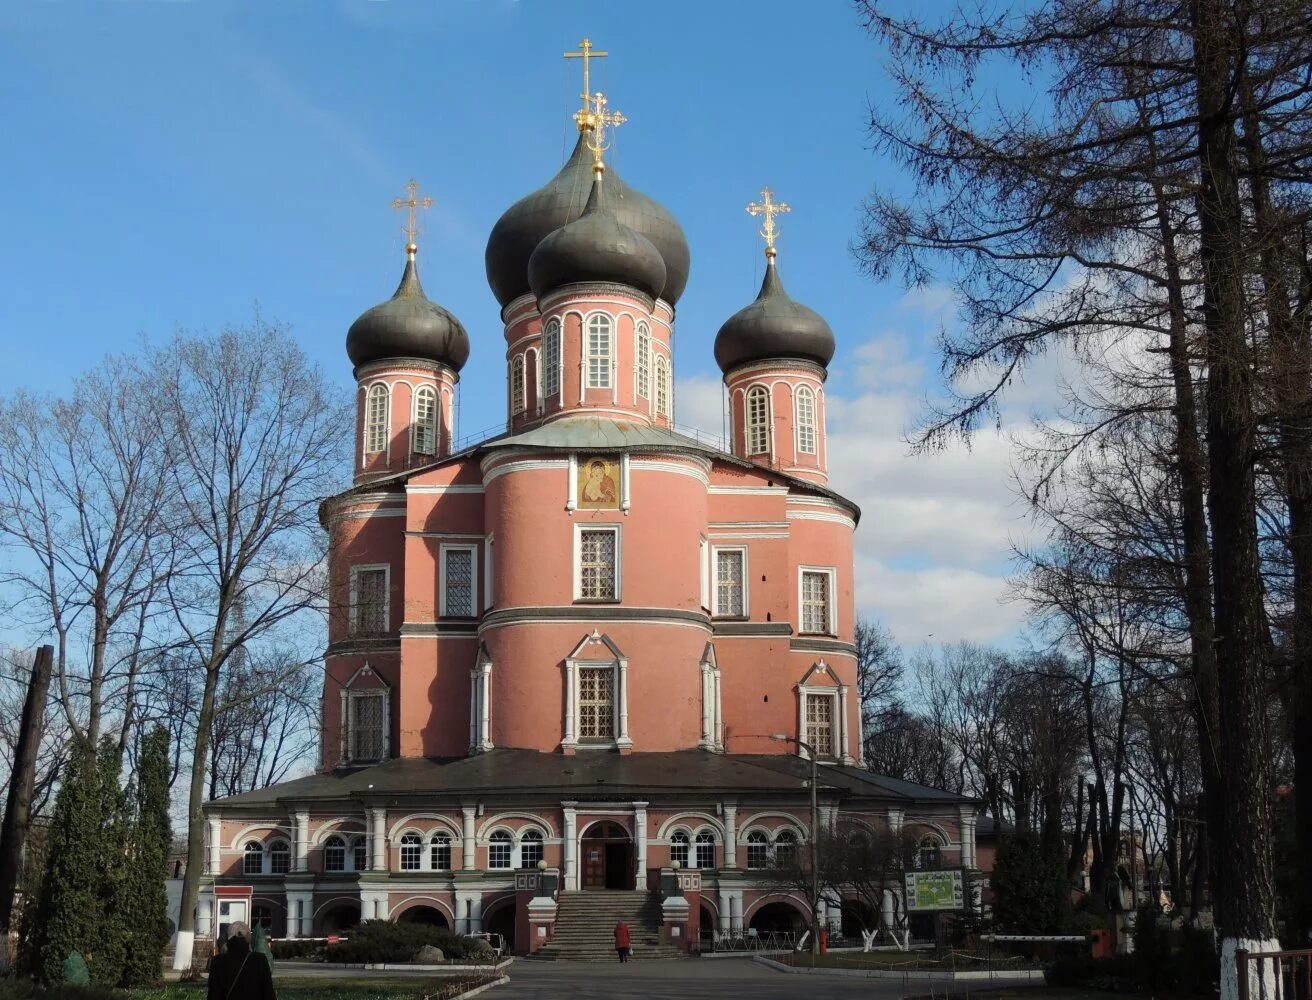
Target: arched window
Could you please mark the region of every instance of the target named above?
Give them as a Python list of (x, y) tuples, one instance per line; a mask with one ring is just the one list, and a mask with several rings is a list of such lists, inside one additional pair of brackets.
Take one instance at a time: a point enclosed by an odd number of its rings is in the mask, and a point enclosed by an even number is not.
[(816, 401), (814, 391), (808, 386), (803, 385), (797, 388), (795, 400), (795, 416), (797, 439), (797, 448), (800, 453), (816, 454)]
[(389, 401), (389, 391), (386, 385), (379, 383), (370, 387), (367, 396), (365, 424), (365, 437), (364, 450), (367, 455), (386, 451), (387, 442)]
[(269, 848), (270, 864), (270, 871), (275, 874), (284, 874), (290, 871), (290, 862), (291, 858), (289, 844), (285, 841), (278, 840), (272, 843)]
[(769, 859), (769, 848), (768, 839), (765, 833), (759, 830), (753, 830), (747, 836), (747, 868), (752, 869), (762, 869), (768, 867)]
[(354, 839), (352, 850), (354, 870), (360, 872), (366, 871), (368, 867), (368, 842), (366, 836), (361, 836)]
[(610, 316), (603, 314), (595, 314), (588, 320), (586, 349), (587, 365), (587, 387), (607, 389), (612, 387), (611, 375), (613, 350), (613, 322)]
[(544, 335), (542, 357), (542, 382), (544, 399), (549, 399), (560, 392), (561, 358), (561, 326), (558, 320), (553, 319), (547, 325)]
[(530, 828), (523, 832), (520, 843), (520, 867), (527, 868), (535, 866), (544, 856), (544, 843), (542, 834), (539, 830)]
[(770, 452), (769, 401), (766, 388), (758, 385), (753, 387), (747, 392), (745, 404), (746, 412), (746, 436), (747, 454), (752, 455)]
[(415, 397), (415, 411), (413, 425), (413, 452), (420, 454), (434, 454), (436, 447), (437, 409), (437, 398), (434, 389), (429, 386), (420, 386)]
[(930, 870), (939, 868), (941, 864), (941, 843), (937, 837), (931, 834), (922, 838), (918, 845), (916, 855), (916, 868), (924, 870)]
[(790, 867), (795, 863), (798, 840), (796, 834), (791, 830), (785, 829), (778, 832), (774, 842), (774, 856), (775, 864), (780, 867)]
[(334, 834), (324, 842), (324, 870), (328, 872), (341, 872), (346, 870), (346, 845), (344, 839)]
[(636, 330), (635, 348), (636, 386), (636, 395), (641, 398), (650, 398), (651, 388), (651, 340), (648, 326), (644, 323), (638, 323)]
[(671, 862), (676, 863), (685, 868), (689, 867), (690, 849), (690, 839), (688, 833), (682, 830), (676, 830), (671, 836)]
[(501, 830), (493, 833), (489, 842), (489, 869), (502, 870), (512, 868), (513, 840), (509, 832)]
[(525, 362), (523, 354), (517, 354), (511, 361), (510, 381), (511, 385), (511, 407), (513, 415), (518, 415), (526, 410)]
[(656, 362), (656, 412), (658, 416), (668, 417), (670, 413), (670, 387), (668, 363), (663, 356), (658, 356)]
[(264, 852), (262, 844), (252, 840), (245, 845), (243, 855), (243, 874), (262, 874)]
[(451, 850), (451, 836), (443, 831), (432, 835), (430, 842), (430, 869), (437, 871), (450, 870), (452, 861)]
[(400, 840), (400, 869), (407, 871), (416, 871), (421, 869), (422, 839), (418, 833), (407, 833)]
[(715, 865), (715, 836), (711, 831), (703, 830), (696, 835), (695, 842), (695, 867), (702, 869), (713, 869)]

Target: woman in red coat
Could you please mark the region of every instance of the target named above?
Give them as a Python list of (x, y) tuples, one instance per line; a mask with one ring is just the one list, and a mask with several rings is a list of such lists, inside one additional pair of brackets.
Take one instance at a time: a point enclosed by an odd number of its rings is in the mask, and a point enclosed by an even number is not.
[(622, 919), (617, 922), (614, 931), (615, 945), (618, 957), (621, 963), (627, 962), (630, 950), (630, 931), (626, 923)]

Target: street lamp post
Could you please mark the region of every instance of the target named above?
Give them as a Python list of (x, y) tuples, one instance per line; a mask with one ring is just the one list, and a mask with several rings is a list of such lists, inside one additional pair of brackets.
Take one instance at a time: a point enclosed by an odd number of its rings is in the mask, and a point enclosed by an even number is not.
[(819, 908), (818, 841), (819, 832), (817, 791), (818, 781), (818, 756), (814, 748), (808, 743), (800, 739), (782, 734), (771, 734), (769, 738), (775, 741), (793, 743), (806, 752), (810, 759), (811, 767), (810, 792), (811, 833), (810, 840), (811, 860), (812, 920), (811, 953), (816, 957), (819, 953)]

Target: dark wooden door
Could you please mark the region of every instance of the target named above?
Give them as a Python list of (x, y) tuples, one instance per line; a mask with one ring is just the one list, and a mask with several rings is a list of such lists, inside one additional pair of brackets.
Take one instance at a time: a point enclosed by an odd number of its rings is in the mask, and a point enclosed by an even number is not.
[(584, 888), (604, 888), (606, 884), (606, 844), (601, 841), (588, 839), (582, 842), (582, 851), (584, 863)]

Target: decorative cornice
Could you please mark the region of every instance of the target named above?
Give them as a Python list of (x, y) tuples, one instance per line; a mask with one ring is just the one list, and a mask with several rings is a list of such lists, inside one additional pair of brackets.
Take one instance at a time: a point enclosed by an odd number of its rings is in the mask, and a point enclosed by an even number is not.
[(714, 635), (729, 637), (787, 637), (793, 634), (792, 624), (785, 622), (740, 622), (720, 620), (716, 620), (712, 623)]
[(839, 640), (810, 637), (795, 637), (790, 640), (790, 650), (794, 651), (823, 653), (845, 655), (855, 657), (857, 652), (854, 644)]
[(573, 622), (623, 621), (680, 623), (710, 629), (711, 623), (708, 614), (676, 609), (587, 604), (575, 606), (503, 608), (485, 614), (479, 631), (527, 622), (550, 621)]
[(325, 657), (364, 655), (377, 652), (400, 652), (400, 637), (379, 636), (374, 637), (343, 640), (329, 644), (325, 652)]

